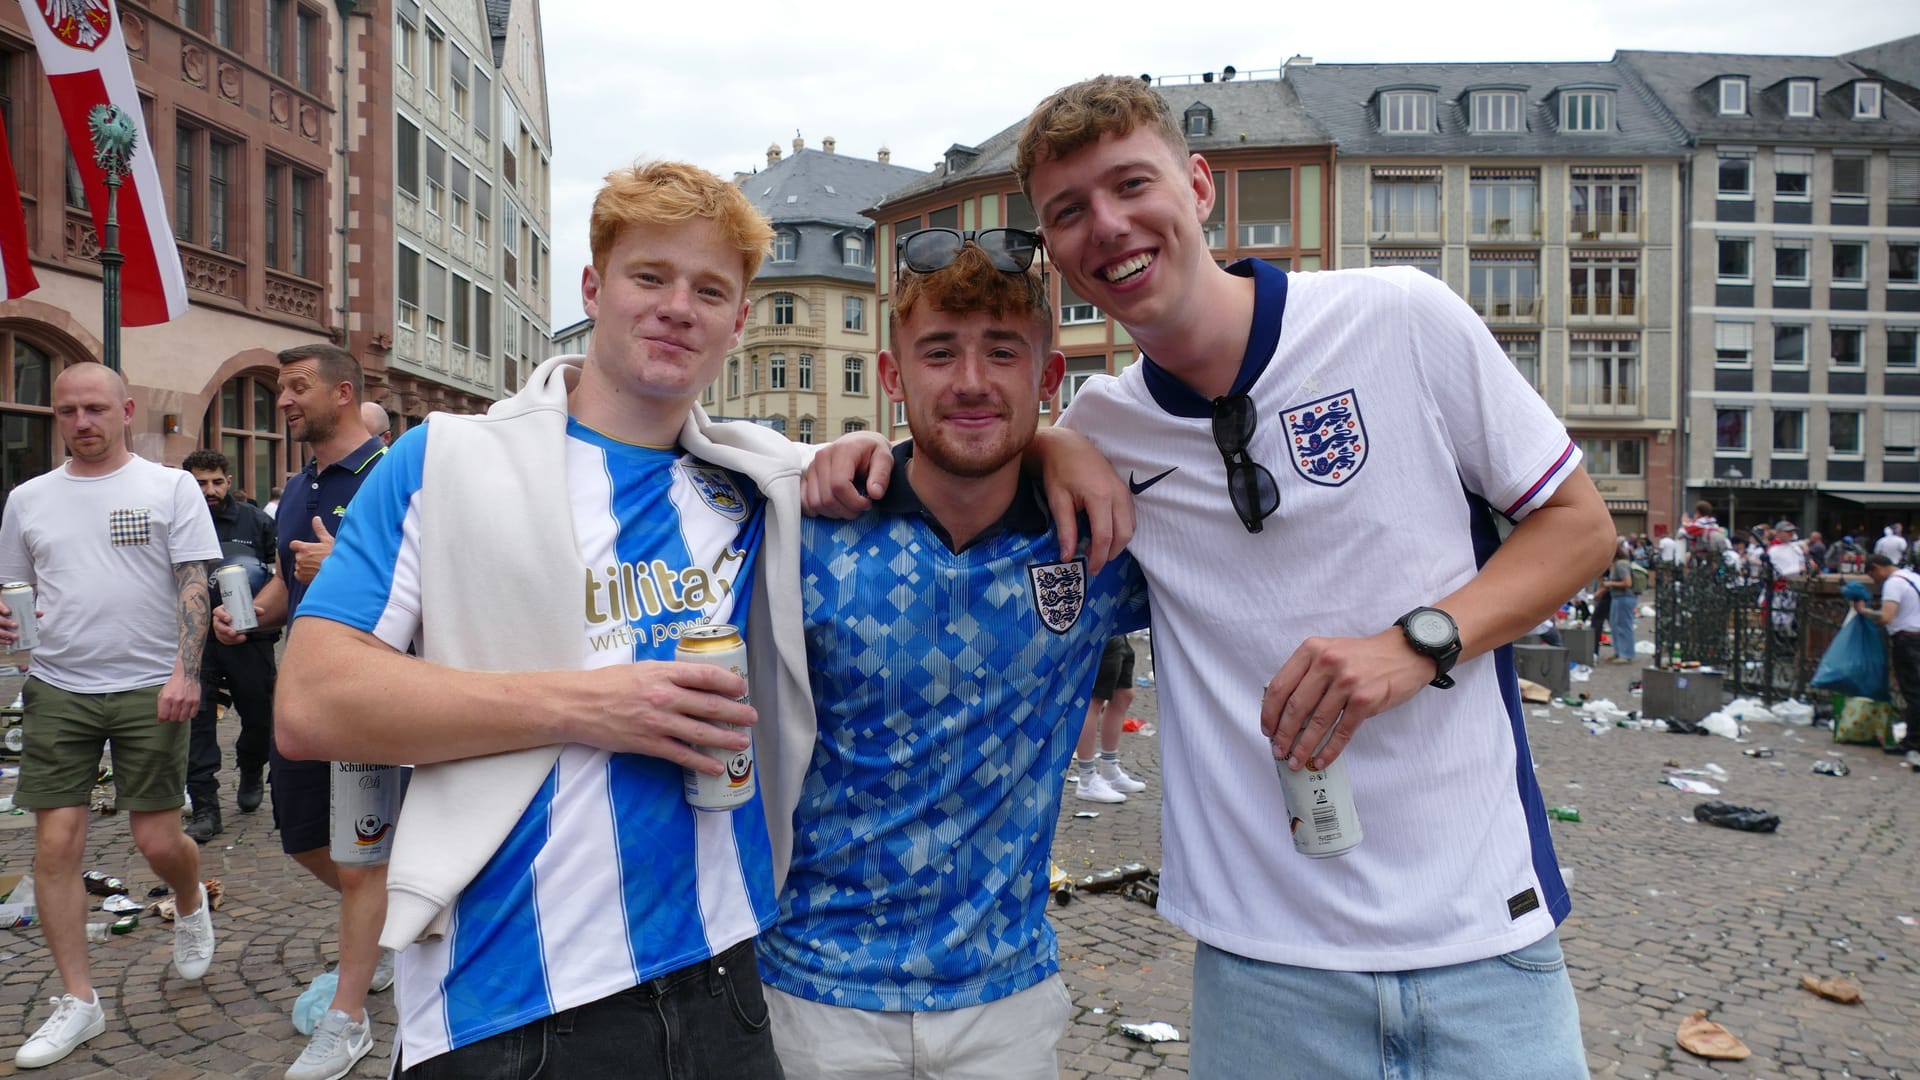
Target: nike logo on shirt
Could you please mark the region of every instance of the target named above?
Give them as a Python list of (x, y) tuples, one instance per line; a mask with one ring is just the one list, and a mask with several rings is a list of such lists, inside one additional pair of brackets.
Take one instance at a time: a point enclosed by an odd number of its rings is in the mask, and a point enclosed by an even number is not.
[(1132, 472), (1129, 473), (1128, 485), (1133, 495), (1139, 495), (1178, 469), (1177, 465), (1143, 481), (1136, 481)]

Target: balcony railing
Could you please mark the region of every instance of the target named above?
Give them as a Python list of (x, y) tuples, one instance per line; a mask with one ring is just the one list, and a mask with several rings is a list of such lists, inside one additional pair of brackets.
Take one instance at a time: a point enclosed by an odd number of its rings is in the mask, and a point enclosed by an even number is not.
[(1470, 239), (1498, 243), (1538, 243), (1542, 238), (1542, 225), (1539, 213), (1523, 213), (1505, 217), (1490, 217), (1478, 214), (1472, 215), (1470, 226)]
[(1638, 311), (1636, 295), (1595, 295), (1591, 296), (1571, 295), (1569, 299), (1569, 317), (1599, 320), (1637, 320)]
[(1589, 400), (1581, 401), (1570, 398), (1567, 408), (1568, 416), (1591, 417), (1638, 418), (1645, 414), (1639, 399), (1638, 386), (1628, 385), (1591, 388)]
[(1538, 296), (1505, 296), (1495, 297), (1482, 294), (1469, 295), (1470, 306), (1488, 323), (1521, 323), (1538, 321), (1540, 302)]
[(1571, 212), (1568, 221), (1568, 238), (1570, 242), (1595, 241), (1613, 241), (1639, 239), (1643, 236), (1644, 214), (1639, 211), (1618, 211), (1609, 213)]
[(1431, 242), (1439, 240), (1442, 232), (1442, 223), (1439, 215), (1422, 215), (1414, 213), (1388, 214), (1383, 215), (1369, 211), (1367, 227), (1369, 239), (1375, 242)]

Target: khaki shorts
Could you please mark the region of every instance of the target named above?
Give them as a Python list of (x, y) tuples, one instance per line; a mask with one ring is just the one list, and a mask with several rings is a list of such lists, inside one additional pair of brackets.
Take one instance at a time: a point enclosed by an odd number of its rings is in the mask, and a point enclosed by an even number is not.
[(1073, 1013), (1071, 998), (1058, 972), (1036, 985), (990, 1003), (946, 1011), (898, 1012), (867, 1011), (830, 1005), (795, 996), (767, 984), (764, 989), (774, 1040), (787, 1080), (896, 1080), (931, 1076), (943, 1080), (1058, 1080), (1057, 1046)]
[(88, 805), (104, 747), (111, 743), (117, 809), (130, 812), (162, 811), (183, 806), (189, 727), (187, 723), (162, 723), (158, 718), (157, 701), (162, 686), (98, 694), (76, 694), (29, 676), (24, 689), (24, 745), (15, 804), (26, 809), (50, 809)]

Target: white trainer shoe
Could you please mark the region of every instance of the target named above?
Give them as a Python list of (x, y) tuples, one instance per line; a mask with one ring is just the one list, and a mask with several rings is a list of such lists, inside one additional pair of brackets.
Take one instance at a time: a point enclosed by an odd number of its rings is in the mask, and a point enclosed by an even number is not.
[(211, 919), (210, 907), (204, 885), (200, 885), (200, 905), (193, 915), (175, 917), (173, 956), (175, 970), (184, 980), (200, 980), (210, 966), (215, 948), (215, 937)]
[(1099, 774), (1113, 790), (1125, 794), (1132, 794), (1146, 790), (1146, 784), (1133, 778), (1124, 771), (1117, 761), (1102, 760), (1099, 765)]
[(1114, 789), (1102, 775), (1098, 769), (1085, 772), (1077, 782), (1074, 794), (1077, 799), (1102, 803), (1120, 803), (1126, 801), (1126, 795)]
[(342, 1010), (329, 1010), (316, 1025), (308, 1044), (294, 1064), (285, 1073), (286, 1080), (341, 1080), (371, 1051), (373, 1044), (369, 1018), (355, 1022)]
[(104, 1033), (106, 1026), (104, 1011), (96, 990), (93, 1002), (87, 1003), (67, 993), (50, 1000), (55, 1011), (16, 1052), (15, 1064), (23, 1069), (46, 1067), (63, 1059), (88, 1040)]
[(369, 993), (378, 993), (388, 990), (395, 982), (395, 960), (396, 954), (393, 950), (382, 948), (379, 952), (379, 957), (369, 985)]

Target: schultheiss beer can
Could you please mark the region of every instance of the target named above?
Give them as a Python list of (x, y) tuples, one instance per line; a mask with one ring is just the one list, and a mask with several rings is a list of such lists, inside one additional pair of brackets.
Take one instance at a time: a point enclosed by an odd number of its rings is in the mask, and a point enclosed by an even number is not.
[(39, 643), (35, 605), (35, 592), (31, 583), (15, 582), (0, 586), (0, 600), (3, 600), (18, 625), (16, 642), (6, 651), (13, 652), (32, 651)]
[(330, 854), (335, 863), (355, 865), (376, 865), (389, 861), (392, 845), (392, 834), (401, 804), (402, 788), (402, 768), (398, 766), (335, 762), (330, 764), (330, 793), (331, 813)]
[[(750, 742), (746, 749), (738, 751), (717, 747), (698, 747), (721, 763), (725, 769), (720, 776), (712, 776), (690, 769), (683, 769), (684, 794), (687, 802), (698, 810), (729, 810), (747, 803), (756, 791), (753, 769), (753, 750)], [(747, 679), (747, 652), (737, 627), (725, 624), (709, 624), (688, 629), (682, 633), (676, 648), (675, 659), (681, 662), (713, 664)], [(724, 730), (746, 732), (747, 727), (719, 724)], [(751, 691), (736, 699), (744, 704), (751, 704)]]
[(1300, 771), (1291, 770), (1284, 759), (1274, 762), (1283, 787), (1293, 844), (1298, 852), (1313, 858), (1327, 858), (1344, 854), (1360, 844), (1363, 835), (1355, 809), (1344, 757), (1323, 765), (1317, 758), (1311, 758)]
[(254, 600), (247, 567), (235, 564), (226, 564), (217, 569), (214, 576), (220, 594), (221, 602), (230, 616), (232, 629), (236, 631), (250, 631), (259, 627), (254, 608)]

